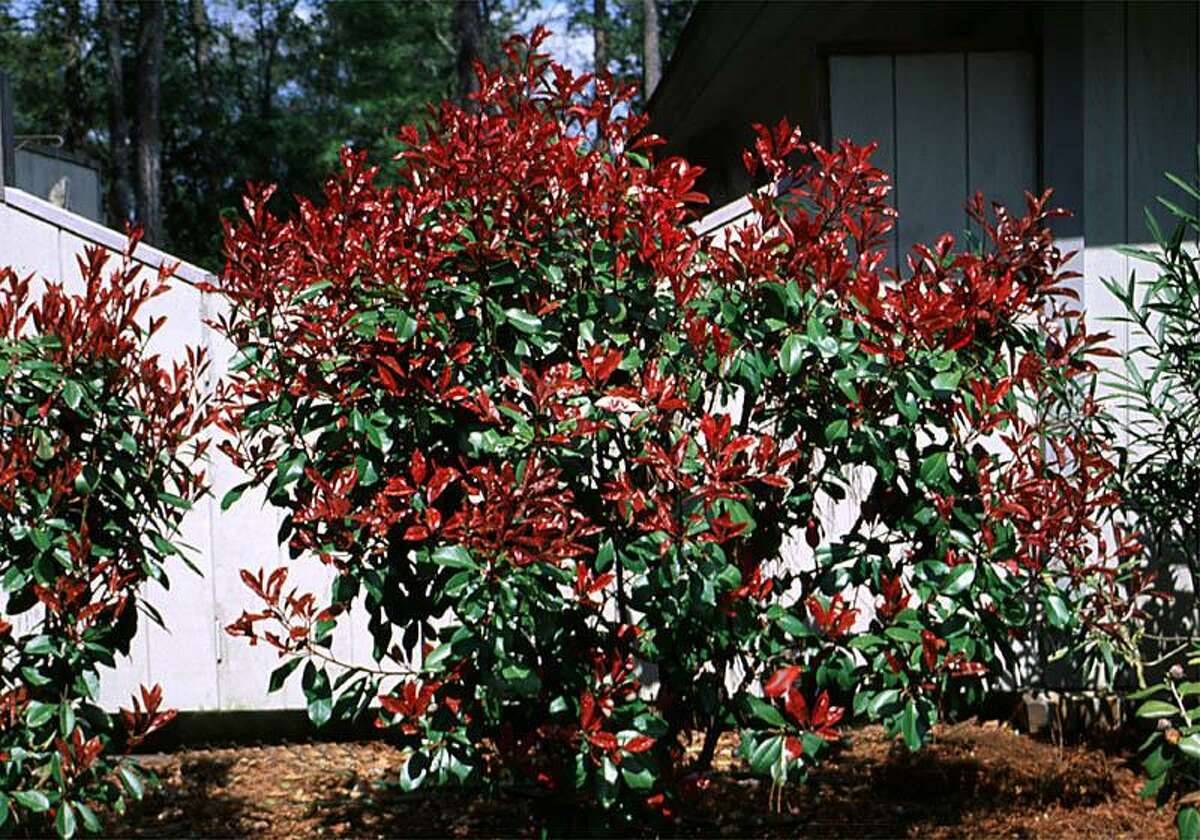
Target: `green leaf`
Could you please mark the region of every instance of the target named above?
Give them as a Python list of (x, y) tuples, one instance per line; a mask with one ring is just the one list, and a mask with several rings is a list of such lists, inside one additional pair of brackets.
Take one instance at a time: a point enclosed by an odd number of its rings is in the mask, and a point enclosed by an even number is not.
[(601, 763), (601, 772), (596, 778), (596, 796), (599, 803), (602, 807), (608, 808), (616, 801), (618, 794), (617, 782), (619, 778), (619, 771), (617, 767), (609, 757), (605, 756)]
[(1200, 835), (1200, 814), (1195, 807), (1186, 807), (1177, 814), (1176, 824), (1179, 840), (1196, 840)]
[(447, 581), (443, 589), (444, 594), (451, 599), (458, 599), (462, 594), (471, 584), (479, 581), (479, 575), (474, 570), (464, 570), (456, 573)]
[(118, 768), (118, 774), (123, 784), (131, 796), (137, 800), (141, 800), (144, 794), (144, 789), (142, 781), (137, 771), (128, 764), (121, 764)]
[(765, 739), (754, 747), (748, 758), (752, 769), (757, 773), (766, 773), (777, 763), (781, 755), (784, 741), (783, 737), (776, 735)]
[(800, 368), (802, 357), (802, 338), (794, 332), (783, 343), (778, 354), (778, 359), (781, 370), (788, 376), (794, 375)]
[(871, 719), (878, 719), (885, 709), (900, 699), (900, 690), (894, 688), (881, 691), (875, 695), (867, 705), (867, 712)]
[(78, 802), (74, 805), (82, 820), (85, 827), (89, 832), (98, 833), (102, 830), (102, 826), (99, 820), (93, 811), (85, 803)]
[(961, 372), (957, 370), (947, 370), (935, 375), (931, 381), (931, 385), (935, 390), (950, 391), (956, 390), (959, 384), (961, 377)]
[(36, 456), (43, 461), (53, 458), (54, 448), (49, 435), (40, 429), (35, 432), (37, 443)]
[(785, 632), (794, 637), (801, 638), (808, 638), (814, 636), (815, 632), (805, 623), (795, 616), (789, 613), (785, 613), (778, 618), (776, 623)]
[(70, 409), (75, 410), (78, 408), (82, 400), (83, 392), (77, 382), (70, 380), (65, 383), (62, 394), (64, 401)]
[(780, 712), (772, 705), (753, 695), (746, 695), (746, 704), (750, 713), (755, 717), (768, 725), (780, 727), (786, 725), (785, 720)]
[(849, 436), (849, 420), (843, 419), (833, 421), (826, 426), (824, 430), (825, 439), (829, 443), (833, 443)]
[(1052, 626), (1061, 629), (1067, 627), (1071, 620), (1071, 612), (1064, 598), (1058, 593), (1048, 593), (1044, 601), (1047, 612), (1047, 616)]
[(373, 446), (381, 452), (386, 454), (390, 449), (392, 445), (392, 441), (385, 429), (372, 423), (368, 423), (365, 428), (365, 433), (368, 440)]
[(223, 496), (220, 505), (221, 511), (226, 511), (241, 498), (245, 491), (250, 485), (248, 484), (243, 484), (233, 488)]
[[(279, 488), (285, 488), (299, 479), (304, 475), (304, 469), (308, 459), (306, 452), (297, 452), (290, 458), (281, 460), (277, 466), (275, 482)], [(368, 428), (368, 435), (371, 429)]]
[(295, 303), (304, 303), (316, 297), (324, 290), (332, 285), (332, 281), (328, 280), (323, 280), (312, 284), (303, 290), (295, 299)]
[(542, 323), (541, 319), (521, 309), (516, 308), (512, 308), (505, 311), (505, 318), (518, 329), (529, 334), (535, 334), (541, 331)]
[(594, 242), (591, 248), (590, 257), (593, 265), (599, 267), (607, 267), (611, 261), (613, 250), (609, 243), (601, 239)]
[(74, 730), (76, 725), (76, 721), (74, 709), (69, 700), (64, 700), (59, 707), (59, 717), (60, 731), (64, 737), (69, 736)]
[(1171, 717), (1179, 713), (1179, 709), (1174, 705), (1165, 701), (1155, 700), (1149, 700), (1140, 705), (1135, 713), (1138, 718), (1154, 719)]
[(1200, 733), (1194, 733), (1185, 737), (1179, 742), (1178, 746), (1181, 751), (1193, 759), (1200, 759)]
[(304, 660), (300, 658), (295, 658), (285, 663), (273, 671), (270, 676), (268, 691), (270, 693), (276, 692), (282, 688), (288, 678)]
[(44, 529), (38, 528), (34, 528), (29, 531), (29, 537), (34, 544), (38, 551), (43, 552), (47, 551), (50, 547), (51, 543), (51, 537)]
[(908, 627), (898, 626), (893, 626), (885, 629), (884, 634), (892, 639), (905, 642), (916, 643), (921, 641), (921, 637), (918, 631)]
[(621, 773), (622, 777), (625, 782), (631, 789), (642, 791), (651, 789), (655, 781), (655, 777), (652, 771), (648, 768), (644, 767), (634, 771), (627, 766), (623, 766)]
[(416, 333), (419, 325), (417, 321), (406, 312), (400, 311), (392, 319), (395, 329), (397, 340), (402, 343), (409, 341)]
[(869, 650), (883, 643), (883, 639), (875, 634), (866, 633), (855, 637), (848, 642), (848, 647), (859, 650)]
[(1166, 781), (1167, 777), (1165, 774), (1148, 779), (1139, 791), (1138, 796), (1144, 798), (1154, 798), (1158, 796)]
[(27, 643), (24, 647), (25, 653), (30, 655), (37, 656), (45, 655), (53, 653), (55, 649), (54, 640), (48, 635), (39, 635)]
[(735, 565), (728, 565), (717, 575), (716, 582), (720, 584), (721, 591), (731, 591), (737, 589), (741, 584), (742, 579), (740, 569)]
[(1138, 700), (1142, 699), (1166, 692), (1168, 690), (1166, 686), (1161, 684), (1154, 684), (1138, 691), (1125, 695), (1125, 700)]
[(669, 728), (666, 722), (660, 717), (651, 713), (643, 713), (634, 718), (634, 727), (637, 731), (651, 736), (657, 739), (663, 737), (669, 732)]
[(954, 566), (950, 572), (947, 583), (943, 590), (944, 594), (948, 596), (958, 595), (970, 588), (975, 578), (976, 571), (974, 563), (966, 562)]
[(923, 741), (918, 711), (915, 701), (910, 698), (905, 705), (901, 718), (901, 731), (906, 745), (910, 751), (915, 752), (920, 749)]
[(452, 568), (475, 569), (477, 565), (466, 548), (460, 545), (444, 546), (435, 551), (431, 558), (436, 564)]
[(159, 500), (173, 507), (186, 511), (191, 510), (191, 504), (186, 500), (174, 494), (163, 491), (159, 491), (157, 495)]
[(39, 791), (33, 790), (29, 791), (17, 791), (12, 794), (12, 800), (27, 810), (36, 813), (42, 813), (49, 809), (50, 804), (49, 800), (45, 794)]
[(0, 793), (0, 827), (4, 826), (8, 819), (10, 810), (8, 797), (2, 793)]
[(23, 666), (21, 670), (22, 675), (26, 681), (33, 686), (42, 687), (52, 682), (52, 679), (42, 673), (36, 668), (29, 666)]
[(423, 666), (425, 669), (434, 671), (438, 670), (441, 665), (450, 655), (452, 651), (452, 644), (448, 642), (440, 645), (432, 650), (424, 659)]
[(1174, 765), (1174, 759), (1165, 755), (1161, 744), (1143, 759), (1142, 765), (1147, 775), (1152, 778), (1165, 777), (1168, 771)]
[(309, 661), (306, 666), (303, 676), (302, 685), (307, 703), (307, 710), (310, 721), (319, 728), (329, 721), (332, 715), (332, 696), (330, 683), (326, 672)]
[(928, 456), (922, 460), (919, 470), (920, 478), (925, 485), (931, 487), (941, 487), (949, 477), (948, 462), (948, 454), (944, 451), (938, 451)]
[(503, 668), (500, 675), (504, 686), (508, 691), (519, 695), (536, 696), (540, 690), (542, 684), (540, 678), (532, 669), (516, 664), (512, 664)]
[(60, 837), (67, 840), (75, 835), (76, 829), (76, 818), (74, 810), (69, 802), (62, 802), (59, 807), (55, 822), (56, 829)]
[(608, 569), (613, 564), (615, 557), (615, 548), (612, 539), (605, 539), (601, 544), (596, 554), (595, 569), (596, 573), (602, 573)]
[(56, 705), (44, 703), (39, 701), (31, 701), (26, 711), (25, 717), (26, 725), (32, 728), (37, 728), (52, 719), (56, 712)]

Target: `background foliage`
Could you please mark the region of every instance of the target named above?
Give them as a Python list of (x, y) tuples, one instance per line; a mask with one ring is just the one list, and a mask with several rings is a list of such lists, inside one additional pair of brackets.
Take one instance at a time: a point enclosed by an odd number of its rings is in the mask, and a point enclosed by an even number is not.
[[(344, 144), (368, 152), (374, 162), (385, 160), (397, 147), (391, 138), (400, 125), (424, 119), (426, 104), (457, 95), (455, 65), (458, 48), (450, 0), (413, 0), (409, 2), (334, 2), (330, 0), (164, 0), (161, 99), (163, 233), (158, 244), (179, 257), (215, 269), (220, 247), (218, 215), (234, 213), (246, 181), (268, 181), (281, 186), (274, 203), (281, 213), (292, 207), (291, 196), (316, 194)], [(0, 67), (13, 79), (17, 135), (61, 135), (65, 148), (99, 160), (105, 183), (112, 184), (115, 174), (109, 114), (112, 74), (106, 63), (106, 30), (99, 0), (0, 0)], [(534, 0), (460, 1), (480, 4), (484, 25), (478, 57), (495, 60), (499, 42), (522, 22), (552, 12)], [(139, 84), (138, 45), (140, 4), (115, 2), (121, 33), (122, 93), (128, 112), (135, 113), (144, 92)], [(618, 3), (608, 23), (614, 73), (634, 74), (640, 45), (640, 17)], [(691, 2), (662, 0), (663, 52), (668, 56)], [(109, 203), (110, 223), (119, 230), (124, 223)]]

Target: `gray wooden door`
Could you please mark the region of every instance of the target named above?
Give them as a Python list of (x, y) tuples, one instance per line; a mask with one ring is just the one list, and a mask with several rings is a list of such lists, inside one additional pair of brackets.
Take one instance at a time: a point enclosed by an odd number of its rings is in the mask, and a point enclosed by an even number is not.
[(1019, 211), (1023, 206), (1023, 191), (1037, 189), (1036, 86), (1033, 57), (1024, 51), (1000, 52), (950, 52), (889, 55), (842, 55), (830, 57), (830, 112), (833, 140), (848, 137), (859, 143), (879, 142), (875, 162), (894, 177), (893, 201), (900, 215), (893, 242), (894, 254), (905, 254), (915, 241), (931, 243), (944, 231), (960, 237), (968, 229), (963, 204), (978, 189), (989, 199)]

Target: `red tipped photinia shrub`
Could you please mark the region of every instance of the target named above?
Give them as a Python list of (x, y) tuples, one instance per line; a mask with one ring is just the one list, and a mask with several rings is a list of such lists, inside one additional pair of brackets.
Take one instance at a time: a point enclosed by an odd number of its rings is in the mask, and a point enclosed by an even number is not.
[[(324, 562), (337, 573), (330, 593), (290, 590), (285, 569), (245, 572), (258, 603), (229, 629), (280, 651), (275, 688), (300, 666), (313, 720), (374, 714), (411, 746), (403, 783), (519, 783), (550, 793), (558, 807), (592, 802), (628, 815), (645, 808), (674, 814), (705, 778), (720, 733), (737, 732), (748, 766), (780, 783), (802, 779), (850, 720), (880, 720), (915, 750), (939, 714), (957, 714), (1014, 660), (1014, 646), (1041, 613), (1063, 628), (1077, 621), (1076, 595), (1104, 610), (1097, 582), (1127, 588), (1128, 572), (1100, 526), (1109, 498), (1105, 453), (1060, 406), (1098, 343), (1064, 304), (1064, 260), (1047, 229), (1047, 197), (1029, 198), (1023, 216), (970, 204), (985, 247), (963, 251), (950, 236), (913, 250), (899, 273), (886, 269), (888, 178), (870, 163), (871, 147), (821, 148), (785, 125), (761, 130), (749, 165), (766, 169), (776, 189), (754, 197), (754, 220), (710, 238), (693, 233), (698, 170), (677, 158), (657, 160), (627, 91), (570, 72), (537, 53), (543, 34), (510, 44), (506, 66), (482, 76), (474, 109), (442, 104), (423, 133), (407, 127), (385, 187), (361, 154), (347, 150), (323, 197), (285, 221), (267, 211), (270, 189), (250, 189), (244, 221), (226, 231), (227, 264), (220, 282), (231, 308), (220, 326), (239, 351), (222, 403), (230, 456), (288, 512), (283, 531), (295, 562)], [(365, 621), (375, 641), (374, 662), (335, 662), (331, 637), (348, 621)]]
[(165, 291), (168, 271), (144, 280), (128, 256), (138, 242), (135, 234), (123, 262), (109, 270), (107, 251), (91, 248), (78, 262), (86, 290), (74, 296), (52, 282), (41, 288), (7, 268), (0, 269), (0, 581), (5, 597), (0, 614), (0, 832), (71, 835), (81, 828), (100, 831), (94, 806), (123, 809), (126, 795), (142, 796), (142, 771), (111, 747), (131, 748), (175, 716), (163, 708), (161, 688), (145, 689), (121, 715), (122, 727), (99, 704), (100, 666), (113, 667), (118, 654), (128, 654), (141, 611), (153, 610), (139, 599), (149, 578), (161, 580), (176, 554), (180, 518), (203, 489), (203, 444), (190, 445), (207, 416), (197, 385), (206, 364), (199, 351), (189, 351), (185, 362), (166, 364), (146, 348), (163, 319), (138, 317), (148, 301)]

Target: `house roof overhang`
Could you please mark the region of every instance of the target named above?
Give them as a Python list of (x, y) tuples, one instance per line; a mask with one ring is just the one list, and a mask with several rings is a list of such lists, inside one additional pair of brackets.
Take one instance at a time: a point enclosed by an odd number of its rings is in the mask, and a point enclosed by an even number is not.
[(786, 115), (810, 136), (828, 142), (827, 57), (832, 52), (901, 52), (1036, 47), (1044, 3), (1002, 4), (876, 0), (849, 3), (809, 0), (804, 2), (724, 1), (698, 3), (689, 18), (663, 78), (648, 103), (649, 130), (667, 139), (666, 153), (685, 153), (717, 129), (747, 138), (751, 122), (772, 122)]

